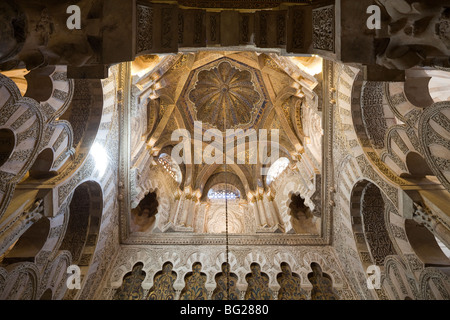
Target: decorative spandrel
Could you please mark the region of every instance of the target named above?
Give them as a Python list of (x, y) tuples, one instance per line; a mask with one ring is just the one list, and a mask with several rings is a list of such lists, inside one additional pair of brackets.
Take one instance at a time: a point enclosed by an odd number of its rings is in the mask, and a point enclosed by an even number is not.
[(173, 267), (172, 263), (168, 262), (163, 265), (162, 270), (157, 273), (154, 278), (154, 285), (150, 290), (148, 296), (148, 300), (174, 300), (175, 294), (175, 290), (173, 285), (178, 275), (173, 271)]
[(260, 264), (256, 263), (252, 263), (250, 267), (251, 273), (246, 275), (246, 279), (248, 286), (245, 295), (245, 300), (273, 300), (273, 295), (272, 290), (268, 287), (269, 279), (268, 275), (261, 272)]
[(236, 274), (230, 272), (230, 267), (228, 263), (222, 263), (222, 272), (216, 275), (215, 280), (217, 285), (212, 295), (212, 300), (238, 300), (240, 296), (240, 293), (236, 286), (237, 282), (238, 282), (238, 278)]
[(333, 290), (332, 285), (332, 281), (330, 277), (325, 273), (323, 273), (321, 268), (317, 263), (312, 263), (311, 268), (313, 272), (308, 274), (308, 278), (313, 287), (311, 294), (311, 300), (340, 300)]
[(122, 286), (119, 288), (114, 296), (114, 300), (142, 300), (144, 293), (143, 289), (141, 285), (145, 278), (146, 274), (143, 270), (143, 263), (138, 263), (133, 267), (132, 271), (126, 274), (123, 279)]
[(305, 292), (301, 287), (301, 281), (299, 276), (291, 271), (289, 264), (285, 263), (281, 263), (281, 270), (282, 272), (277, 275), (277, 281), (280, 285), (280, 289), (278, 293), (278, 300), (306, 300), (306, 296)]
[(201, 263), (197, 262), (192, 265), (192, 272), (189, 272), (185, 277), (185, 286), (180, 295), (180, 300), (207, 300), (207, 290), (205, 286), (206, 280), (206, 274), (201, 272), (202, 267)]

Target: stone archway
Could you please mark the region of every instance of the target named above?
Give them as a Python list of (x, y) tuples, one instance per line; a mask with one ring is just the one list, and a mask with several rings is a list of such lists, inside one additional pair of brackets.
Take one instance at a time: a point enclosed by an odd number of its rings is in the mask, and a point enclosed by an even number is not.
[(88, 181), (79, 185), (74, 192), (69, 207), (69, 216), (66, 231), (59, 250), (68, 250), (72, 255), (72, 264), (77, 264), (81, 269), (83, 277), (86, 274), (96, 248), (99, 235), (103, 205), (103, 193), (100, 185), (93, 181)]
[(28, 228), (12, 246), (6, 252), (2, 260), (0, 256), (0, 262), (4, 265), (8, 265), (16, 263), (25, 262), (35, 262), (35, 258), (40, 251), (43, 247), (46, 241), (49, 234), (50, 228), (50, 222), (48, 218), (45, 217), (41, 218)]
[(310, 265), (312, 272), (308, 274), (308, 279), (313, 287), (311, 291), (311, 300), (339, 300), (338, 296), (335, 292), (333, 288), (333, 283), (332, 279), (328, 274), (323, 272), (321, 267), (318, 263), (314, 262)]
[(435, 237), (425, 226), (418, 223), (415, 220), (409, 219), (405, 221), (405, 227), (406, 235), (411, 246), (414, 252), (425, 265), (425, 267), (442, 267), (446, 268), (450, 266), (450, 260), (444, 253), (441, 249)]
[(294, 193), (290, 196), (289, 203), (289, 214), (291, 217), (291, 221), (293, 228), (297, 234), (301, 234), (308, 233), (314, 234), (318, 233), (318, 229), (311, 209), (305, 203), (305, 199), (301, 197), (300, 193)]
[(411, 176), (411, 178), (422, 178), (426, 176), (434, 176), (434, 174), (432, 170), (431, 170), (423, 156), (416, 152), (409, 152), (406, 156), (406, 165), (409, 172)]
[(380, 189), (374, 183), (364, 180), (357, 183), (354, 187), (351, 194), (351, 209), (352, 227), (357, 249), (364, 269), (371, 265), (383, 266), (386, 256), (395, 254), (395, 250), (388, 233), (385, 222), (385, 200)]
[(40, 179), (41, 178), (51, 177), (52, 175), (56, 175), (56, 172), (51, 173), (51, 169), (54, 161), (54, 153), (52, 149), (51, 148), (47, 148), (42, 151), (39, 154), (29, 171), (29, 175), (34, 178)]
[(157, 195), (157, 191), (147, 194), (140, 202), (136, 208), (131, 210), (131, 232), (142, 232), (151, 231), (155, 225), (156, 217), (155, 217), (158, 213), (158, 207), (159, 205)]

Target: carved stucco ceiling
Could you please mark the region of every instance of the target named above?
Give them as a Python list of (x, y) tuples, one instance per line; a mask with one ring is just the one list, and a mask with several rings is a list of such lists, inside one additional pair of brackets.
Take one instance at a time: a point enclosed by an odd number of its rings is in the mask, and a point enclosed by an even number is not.
[[(297, 99), (289, 99), (297, 90), (300, 71), (295, 64), (290, 64), (287, 58), (253, 52), (211, 51), (201, 51), (194, 53), (181, 53), (174, 57), (166, 56), (157, 67), (138, 83), (145, 89), (147, 85), (145, 81), (152, 82), (161, 102), (159, 106), (159, 120), (167, 119), (159, 135), (152, 135), (153, 143), (160, 148), (171, 145), (171, 136), (176, 128), (187, 128), (193, 138), (194, 121), (201, 121), (203, 130), (217, 128), (223, 132), (227, 129), (280, 129), (279, 141), (281, 155), (287, 157), (296, 152), (296, 144), (299, 144), (299, 131), (296, 126), (298, 113), (294, 111)], [(246, 165), (229, 166), (234, 169), (246, 187), (244, 194), (262, 184), (258, 182), (265, 180), (258, 175), (258, 165), (249, 165), (250, 150), (245, 150)], [(205, 192), (203, 188), (216, 172), (214, 166), (206, 169), (204, 164), (197, 164), (186, 167), (187, 185)], [(193, 154), (203, 150), (192, 149)], [(174, 103), (176, 108), (169, 108)], [(166, 110), (171, 111), (166, 116)]]
[(195, 121), (200, 121), (207, 127), (212, 127), (223, 131), (227, 129), (241, 128), (246, 129), (255, 127), (261, 119), (264, 111), (267, 107), (269, 102), (268, 95), (262, 79), (260, 71), (243, 63), (227, 57), (223, 57), (191, 71), (178, 102), (181, 108), (184, 109), (191, 123)]
[[(136, 146), (143, 133), (154, 158), (164, 152), (170, 155), (180, 141), (171, 139), (175, 129), (187, 129), (190, 135), (191, 156), (202, 155), (210, 141), (206, 139), (200, 142), (194, 131), (194, 121), (201, 121), (203, 130), (218, 128), (226, 140), (225, 129), (255, 129), (259, 138), (259, 129), (266, 129), (272, 138), (271, 129), (279, 129), (279, 157), (285, 157), (294, 163), (297, 152), (301, 151), (303, 132), (301, 121), (301, 110), (308, 101), (313, 104), (314, 95), (312, 90), (316, 84), (314, 78), (304, 73), (286, 57), (255, 52), (205, 51), (193, 53), (182, 53), (162, 58), (158, 66), (141, 72), (138, 76), (136, 89), (142, 101), (146, 99), (153, 101), (142, 109), (142, 115), (148, 118), (146, 132), (141, 132), (136, 140)], [(228, 214), (229, 232), (237, 234), (252, 234), (256, 232), (253, 215), (256, 201), (262, 206), (276, 195), (275, 188), (281, 197), (287, 197), (288, 192), (299, 187), (279, 187), (287, 178), (281, 175), (283, 182), (268, 185), (263, 173), (264, 163), (249, 161), (258, 151), (247, 146), (244, 150), (234, 150), (234, 163), (221, 164), (191, 163), (179, 167), (183, 177), (182, 184), (173, 183), (165, 171), (159, 171), (158, 167), (150, 168), (151, 186), (160, 193), (160, 212), (173, 214), (170, 202), (180, 200), (180, 214), (175, 214), (172, 223), (182, 229), (169, 229), (175, 232), (189, 230), (195, 233), (222, 234), (227, 219), (222, 199), (208, 198), (209, 190), (223, 191), (236, 190), (239, 195), (238, 199), (230, 199)], [(237, 162), (238, 155), (246, 160), (243, 164)], [(269, 137), (267, 137), (269, 154), (272, 150)], [(189, 208), (194, 202), (196, 207), (195, 212)], [(309, 96), (304, 95), (302, 90), (308, 90)], [(157, 226), (163, 231), (165, 225)]]

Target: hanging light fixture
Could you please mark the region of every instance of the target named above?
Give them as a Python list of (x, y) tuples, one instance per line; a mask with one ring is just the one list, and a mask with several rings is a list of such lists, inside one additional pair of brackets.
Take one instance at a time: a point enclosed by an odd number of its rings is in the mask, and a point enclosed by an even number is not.
[[(226, 271), (226, 300), (231, 300), (229, 299), (230, 295), (230, 289), (229, 287), (230, 283), (230, 275), (231, 267), (229, 263), (229, 228), (228, 224), (229, 220), (228, 209), (228, 199), (227, 195), (228, 191), (228, 168), (227, 163), (226, 152), (224, 152), (225, 158), (225, 210), (226, 230), (225, 235), (226, 233), (226, 262), (227, 266)], [(227, 112), (224, 112), (224, 123), (223, 121), (224, 127), (224, 132), (226, 131), (225, 124), (227, 123), (226, 120), (226, 116)], [(225, 109), (227, 106), (226, 104)]]
[(226, 289), (227, 291), (226, 300), (229, 300), (229, 294), (230, 274), (230, 270), (231, 268), (229, 264), (229, 229), (228, 222), (229, 218), (228, 213), (228, 178), (228, 170), (226, 162), (225, 163), (225, 208), (226, 234), (226, 261), (227, 265), (226, 272), (226, 276), (227, 284)]

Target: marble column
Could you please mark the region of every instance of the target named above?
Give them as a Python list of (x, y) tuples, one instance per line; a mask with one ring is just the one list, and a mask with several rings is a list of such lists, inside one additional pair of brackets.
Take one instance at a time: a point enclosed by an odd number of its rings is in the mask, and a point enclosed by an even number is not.
[(252, 197), (251, 200), (250, 204), (254, 213), (254, 217), (256, 222), (256, 228), (259, 228), (261, 225), (261, 221), (259, 215), (257, 203), (257, 201), (256, 197)]
[(260, 227), (261, 227), (265, 228), (269, 226), (267, 221), (265, 212), (264, 208), (263, 199), (263, 195), (258, 195), (257, 198), (258, 214), (260, 222)]
[(183, 199), (183, 206), (182, 210), (179, 214), (179, 219), (177, 224), (182, 226), (186, 226), (187, 220), (191, 202), (191, 197), (190, 193), (186, 193)]
[(274, 196), (272, 195), (268, 195), (267, 198), (269, 210), (272, 214), (273, 219), (274, 221), (274, 225), (281, 225), (283, 224), (280, 217), (277, 209), (274, 203)]

